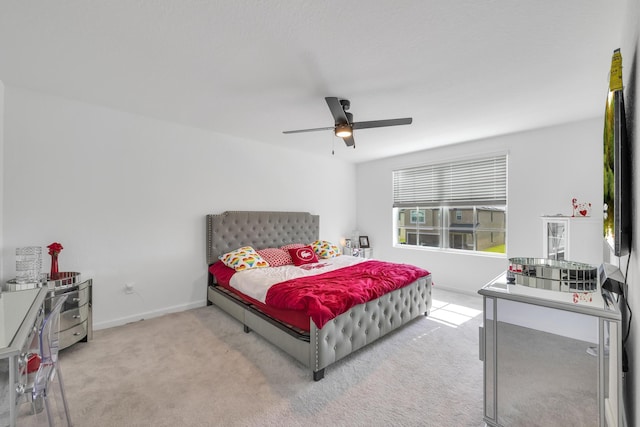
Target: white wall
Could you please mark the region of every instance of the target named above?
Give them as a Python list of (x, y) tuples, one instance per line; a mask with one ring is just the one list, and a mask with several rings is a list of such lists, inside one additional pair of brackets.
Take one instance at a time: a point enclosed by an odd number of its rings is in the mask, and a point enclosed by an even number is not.
[[(30, 245), (45, 246), (58, 240), (64, 247), (59, 260), (61, 271), (78, 271), (94, 279), (94, 327), (103, 328), (205, 304), (207, 268), (205, 258), (205, 214), (232, 210), (307, 211), (321, 215), (321, 238), (337, 241), (353, 228), (355, 221), (355, 184), (355, 167), (336, 158), (307, 156), (304, 152), (281, 150), (261, 143), (244, 140), (7, 86), (5, 90), (4, 145), (3, 282), (15, 275), (15, 247)], [(320, 180), (309, 171), (310, 164), (318, 170), (331, 170), (332, 184), (308, 185)], [(135, 294), (124, 293), (124, 283), (133, 283)], [(44, 271), (49, 270), (49, 257), (45, 256)]]
[[(603, 117), (590, 120), (476, 141), (360, 164), (357, 168), (357, 227), (361, 234), (369, 235), (375, 257), (391, 261), (412, 263), (431, 271), (436, 286), (473, 293), (506, 269), (508, 257), (542, 256), (542, 226), (541, 215), (561, 213), (569, 216), (572, 212), (571, 200), (575, 197), (593, 204), (592, 218), (602, 220), (602, 139)], [(507, 257), (455, 253), (423, 248), (392, 247), (392, 170), (401, 168), (456, 159), (474, 158), (499, 153), (508, 153)], [(601, 257), (602, 247), (593, 249)]]

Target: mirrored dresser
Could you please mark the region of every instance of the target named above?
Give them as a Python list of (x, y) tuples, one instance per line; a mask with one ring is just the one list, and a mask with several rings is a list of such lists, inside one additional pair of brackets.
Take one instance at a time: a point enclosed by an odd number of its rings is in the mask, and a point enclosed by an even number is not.
[(60, 349), (66, 348), (80, 341), (86, 342), (92, 338), (92, 279), (82, 279), (78, 273), (59, 273), (62, 274), (77, 274), (77, 276), (70, 277), (65, 280), (61, 280), (52, 287), (50, 286), (51, 291), (45, 302), (45, 310), (48, 314), (60, 295), (69, 295), (63, 306), (60, 316)]

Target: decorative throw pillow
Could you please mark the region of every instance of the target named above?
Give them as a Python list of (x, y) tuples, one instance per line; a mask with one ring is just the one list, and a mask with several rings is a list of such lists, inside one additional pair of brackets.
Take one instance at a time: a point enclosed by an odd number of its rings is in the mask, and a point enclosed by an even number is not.
[(311, 247), (312, 246), (304, 246), (299, 248), (287, 249), (293, 261), (294, 265), (298, 266), (306, 264), (315, 263), (319, 262), (317, 256)]
[(304, 244), (300, 243), (292, 243), (280, 247), (280, 249), (282, 249), (286, 251), (288, 251), (288, 249), (295, 249), (300, 248), (305, 246)]
[(262, 258), (268, 262), (269, 266), (274, 267), (282, 266), (287, 265), (293, 265), (293, 261), (288, 251), (282, 249), (276, 248), (267, 248), (265, 249), (257, 250), (257, 252)]
[(234, 269), (236, 271), (241, 271), (256, 268), (269, 267), (269, 264), (250, 246), (245, 246), (224, 254), (218, 258), (227, 266)]
[(331, 258), (341, 255), (340, 249), (335, 245), (330, 242), (322, 240), (316, 240), (310, 244), (314, 251), (319, 257), (324, 259)]

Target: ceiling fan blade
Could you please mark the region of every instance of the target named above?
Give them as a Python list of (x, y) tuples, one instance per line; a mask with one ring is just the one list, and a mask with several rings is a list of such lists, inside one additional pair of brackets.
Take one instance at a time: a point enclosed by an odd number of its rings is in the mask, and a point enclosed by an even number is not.
[(336, 97), (325, 97), (325, 100), (334, 118), (334, 123), (339, 124), (344, 124), (349, 123), (348, 119), (342, 106), (339, 99)]
[(347, 146), (349, 147), (351, 146), (355, 147), (355, 141), (353, 137), (354, 136), (347, 136), (349, 137), (344, 137), (342, 138)]
[(328, 127), (316, 128), (307, 129), (295, 130), (283, 131), (284, 134), (288, 134), (299, 133), (310, 132), (328, 130), (332, 130), (336, 127), (334, 126), (330, 127)]
[(384, 127), (402, 125), (407, 125), (412, 123), (412, 118), (400, 118), (398, 119), (378, 120), (372, 121), (368, 121), (356, 122), (352, 123), (352, 129), (363, 129), (380, 127)]

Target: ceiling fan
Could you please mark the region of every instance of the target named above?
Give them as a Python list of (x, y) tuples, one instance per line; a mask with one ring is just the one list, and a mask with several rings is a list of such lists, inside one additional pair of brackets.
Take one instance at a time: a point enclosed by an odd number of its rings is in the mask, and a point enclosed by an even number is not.
[(406, 118), (379, 120), (358, 122), (353, 122), (353, 114), (346, 111), (350, 108), (350, 101), (346, 99), (339, 99), (336, 97), (325, 97), (325, 100), (334, 118), (335, 125), (330, 127), (315, 128), (298, 130), (285, 131), (282, 133), (287, 134), (328, 130), (334, 130), (335, 135), (343, 139), (346, 145), (355, 147), (355, 142), (353, 136), (353, 131), (357, 129), (362, 129), (403, 125), (407, 125), (412, 123), (412, 118)]

